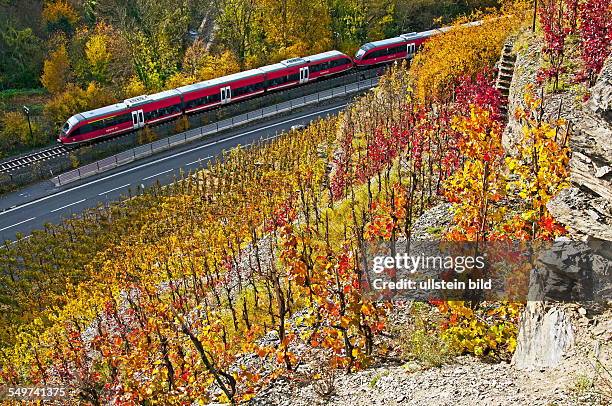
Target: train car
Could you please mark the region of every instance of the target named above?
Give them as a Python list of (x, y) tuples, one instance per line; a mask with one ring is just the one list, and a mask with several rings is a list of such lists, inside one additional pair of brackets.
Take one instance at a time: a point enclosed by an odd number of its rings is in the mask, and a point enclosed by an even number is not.
[(174, 89), (150, 95), (138, 96), (124, 101), (132, 117), (132, 128), (137, 129), (149, 124), (154, 124), (173, 119), (182, 114), (182, 101), (180, 92)]
[(266, 83), (265, 82), (266, 91), (273, 91), (297, 85), (308, 82), (309, 78), (308, 63), (304, 58), (291, 58), (293, 59), (284, 60), (278, 63), (261, 67), (259, 70), (265, 75)]
[(322, 77), (334, 75), (344, 72), (353, 68), (353, 61), (346, 55), (336, 50), (321, 53), (304, 58), (308, 64), (308, 75), (310, 80), (314, 80)]
[(260, 94), (265, 91), (265, 75), (259, 68), (250, 70), (194, 84), (181, 87), (176, 90), (181, 94), (183, 101), (184, 113), (192, 113)]
[(69, 118), (61, 129), (58, 141), (65, 145), (70, 145), (85, 142), (91, 139), (127, 132), (133, 130), (132, 121), (132, 117), (126, 104), (122, 102), (90, 111), (76, 114)]
[(71, 145), (120, 134), (141, 128), (148, 124), (153, 124), (175, 118), (182, 114), (182, 103), (180, 93), (174, 89), (156, 94), (138, 96), (113, 105), (77, 114), (71, 117), (63, 126), (58, 141), (65, 145)]
[(401, 59), (411, 59), (417, 51), (422, 45), (433, 33), (415, 33), (403, 34), (398, 37), (367, 43), (360, 47), (354, 58), (355, 65), (358, 67), (367, 67), (379, 64), (382, 64)]

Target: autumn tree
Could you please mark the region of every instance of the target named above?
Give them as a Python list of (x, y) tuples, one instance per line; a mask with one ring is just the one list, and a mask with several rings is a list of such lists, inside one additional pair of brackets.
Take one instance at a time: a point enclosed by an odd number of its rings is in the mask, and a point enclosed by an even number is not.
[(305, 8), (302, 2), (294, 0), (283, 0), (281, 1), (265, 1), (260, 7), (265, 16), (277, 15), (280, 19), (263, 18), (262, 23), (266, 43), (272, 53), (271, 60), (273, 61), (322, 52), (327, 50), (332, 46), (331, 33), (331, 20), (327, 2), (322, 0), (316, 0)]
[(30, 133), (30, 126), (24, 114), (20, 112), (6, 112), (0, 121), (0, 143), (1, 145), (0, 150), (5, 151), (9, 151), (18, 146), (25, 146), (32, 147), (40, 144), (43, 139), (43, 134), (39, 125), (37, 122), (31, 122), (31, 129), (32, 133)]
[(130, 50), (130, 46), (124, 33), (106, 23), (98, 23), (90, 34), (84, 44), (84, 54), (87, 64), (87, 69), (88, 79), (92, 79), (102, 84), (113, 84), (117, 86), (123, 85), (134, 72)]
[(76, 85), (72, 84), (67, 85), (65, 89), (54, 96), (44, 107), (44, 113), (49, 121), (57, 125), (61, 124), (76, 112), (85, 111), (111, 104), (117, 101), (108, 90), (92, 82), (84, 89)]
[(50, 0), (45, 2), (42, 15), (44, 23), (46, 24), (47, 30), (51, 33), (58, 31), (60, 31), (70, 35), (74, 31), (80, 18), (78, 14), (71, 4), (66, 0)]
[(42, 84), (52, 93), (58, 93), (64, 90), (67, 83), (68, 83), (70, 75), (70, 62), (68, 53), (64, 44), (60, 44), (58, 48), (51, 52), (48, 59), (44, 63), (43, 73), (41, 79)]
[(232, 52), (226, 50), (220, 54), (214, 54), (207, 50), (205, 45), (202, 40), (198, 39), (192, 45), (187, 48), (183, 61), (181, 73), (187, 77), (193, 78), (193, 81), (200, 81), (209, 79), (234, 73), (240, 71), (239, 63)]

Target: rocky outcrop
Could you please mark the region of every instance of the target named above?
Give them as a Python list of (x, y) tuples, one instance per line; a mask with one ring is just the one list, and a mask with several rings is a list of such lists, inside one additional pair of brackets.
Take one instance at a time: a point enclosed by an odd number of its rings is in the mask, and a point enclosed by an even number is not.
[[(517, 347), (512, 361), (516, 369), (536, 370), (558, 366), (573, 350), (575, 338), (575, 326), (569, 316), (567, 305), (551, 301), (586, 300), (608, 300), (612, 294), (611, 244), (612, 238), (612, 109), (612, 57), (609, 57), (596, 83), (590, 90), (590, 99), (583, 104), (584, 95), (579, 93), (576, 88), (563, 92), (545, 95), (544, 120), (553, 120), (561, 117), (569, 122), (569, 145), (572, 151), (570, 166), (571, 187), (562, 191), (546, 205), (554, 218), (570, 230), (570, 238), (586, 241), (581, 247), (575, 242), (568, 242), (569, 247), (554, 247), (540, 256), (537, 268), (531, 275), (528, 305), (521, 317)], [(515, 46), (517, 53), (515, 72), (510, 89), (509, 107), (511, 112), (520, 107), (523, 102), (526, 84), (535, 83), (537, 72), (542, 63), (540, 39), (531, 34), (526, 34)], [(503, 136), (503, 144), (509, 154), (515, 154), (517, 144), (521, 141), (521, 124), (511, 114)]]
[(574, 188), (564, 191), (549, 202), (547, 206), (552, 215), (561, 223), (580, 234), (604, 240), (612, 241), (612, 80), (612, 56), (608, 58), (600, 75), (592, 90), (591, 98), (570, 121), (571, 125), (570, 146), (572, 150), (570, 165), (571, 180)]
[(569, 318), (563, 309), (554, 306), (546, 308), (545, 302), (529, 302), (521, 318), (517, 340), (517, 348), (513, 357), (512, 363), (517, 369), (530, 370), (557, 366), (572, 346), (574, 342), (574, 331)]
[(599, 76), (598, 80), (591, 90), (591, 96), (587, 105), (591, 111), (600, 116), (608, 122), (612, 122), (612, 63), (609, 56), (608, 60)]

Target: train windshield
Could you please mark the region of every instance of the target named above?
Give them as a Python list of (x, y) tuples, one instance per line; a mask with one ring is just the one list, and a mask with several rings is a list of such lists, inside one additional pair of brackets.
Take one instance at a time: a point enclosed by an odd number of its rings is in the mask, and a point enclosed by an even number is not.
[(77, 123), (78, 125), (78, 119), (74, 116), (73, 116), (68, 119), (68, 120), (62, 127), (61, 131), (66, 134), (67, 134), (69, 130), (75, 126)]
[(374, 46), (374, 45), (370, 43), (366, 43), (368, 44), (363, 45), (357, 52), (355, 56), (356, 59), (360, 59), (364, 56), (367, 51), (375, 47)]

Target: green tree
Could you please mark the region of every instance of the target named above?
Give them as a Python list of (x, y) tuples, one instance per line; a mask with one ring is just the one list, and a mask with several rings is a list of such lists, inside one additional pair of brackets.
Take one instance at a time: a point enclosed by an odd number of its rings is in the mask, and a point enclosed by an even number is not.
[(220, 12), (217, 20), (218, 30), (217, 34), (220, 42), (233, 52), (239, 62), (240, 68), (245, 69), (247, 57), (257, 51), (260, 46), (256, 46), (256, 28), (257, 4), (255, 0), (216, 0), (216, 4)]
[(34, 35), (33, 31), (29, 28), (18, 30), (10, 23), (0, 23), (0, 89), (12, 87), (33, 87), (37, 85), (42, 64), (41, 42), (39, 38)]

